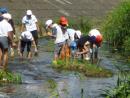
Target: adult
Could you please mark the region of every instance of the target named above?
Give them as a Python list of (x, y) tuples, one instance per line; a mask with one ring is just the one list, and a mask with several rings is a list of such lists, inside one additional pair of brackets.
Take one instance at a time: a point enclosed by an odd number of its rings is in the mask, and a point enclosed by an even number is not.
[(30, 31), (25, 31), (21, 33), (20, 40), (18, 46), (18, 54), (19, 54), (21, 59), (23, 59), (24, 51), (26, 45), (27, 47), (27, 57), (30, 61), (31, 57), (31, 53), (32, 55), (31, 50), (32, 44), (33, 44), (35, 48), (35, 52), (37, 52), (37, 48), (33, 37)]
[(22, 19), (22, 23), (21, 32), (25, 31), (24, 30), (25, 27), (26, 29), (26, 31), (30, 31), (32, 33), (34, 40), (36, 44), (37, 47), (38, 45), (38, 34), (39, 30), (38, 21), (35, 15), (33, 14), (31, 10), (28, 10), (27, 9), (26, 14)]
[(5, 69), (7, 68), (8, 60), (8, 51), (9, 45), (8, 47), (8, 42), (10, 42), (10, 45), (13, 46), (15, 45), (12, 40), (13, 40), (12, 35), (11, 36), (13, 29), (9, 23), (0, 15), (0, 66), (2, 66), (4, 70)]

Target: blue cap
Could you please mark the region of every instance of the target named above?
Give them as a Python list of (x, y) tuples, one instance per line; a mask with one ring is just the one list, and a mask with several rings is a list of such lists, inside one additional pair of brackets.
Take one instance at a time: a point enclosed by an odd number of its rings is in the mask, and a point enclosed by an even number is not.
[(0, 9), (0, 13), (2, 13), (3, 14), (8, 12), (7, 8), (3, 7), (1, 8)]

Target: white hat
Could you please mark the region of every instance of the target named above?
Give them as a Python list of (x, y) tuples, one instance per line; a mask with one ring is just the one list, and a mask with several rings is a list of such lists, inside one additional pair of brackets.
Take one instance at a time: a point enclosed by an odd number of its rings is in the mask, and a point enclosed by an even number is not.
[(93, 30), (89, 30), (91, 31), (87, 34), (90, 36), (95, 36), (96, 38), (97, 35), (101, 35), (100, 34), (99, 30), (95, 29), (91, 29)]
[(81, 31), (80, 30), (76, 30), (75, 32), (79, 39), (81, 36)]
[(12, 14), (6, 13), (2, 15), (3, 17), (9, 20), (13, 18), (12, 17), (11, 15)]
[(27, 10), (26, 14), (28, 15), (32, 15), (32, 11), (31, 10)]
[(53, 20), (50, 19), (45, 22), (46, 30), (53, 22)]
[(26, 39), (33, 40), (33, 39), (32, 35), (30, 31), (25, 31), (21, 33), (20, 39)]

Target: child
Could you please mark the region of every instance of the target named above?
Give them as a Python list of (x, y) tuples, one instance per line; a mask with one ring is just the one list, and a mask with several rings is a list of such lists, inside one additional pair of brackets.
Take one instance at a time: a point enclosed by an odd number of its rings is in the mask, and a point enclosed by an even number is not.
[(76, 53), (77, 57), (79, 55), (81, 55), (81, 58), (87, 60), (91, 59), (90, 58), (89, 56), (90, 50), (90, 37), (88, 36), (82, 36), (77, 42), (77, 47), (79, 51), (77, 52)]
[(31, 50), (32, 44), (33, 44), (35, 48), (35, 52), (37, 52), (37, 48), (33, 37), (30, 31), (25, 31), (21, 33), (20, 40), (18, 46), (18, 54), (20, 55), (21, 59), (23, 59), (23, 55), (25, 46), (27, 46), (27, 57), (30, 61), (31, 57)]

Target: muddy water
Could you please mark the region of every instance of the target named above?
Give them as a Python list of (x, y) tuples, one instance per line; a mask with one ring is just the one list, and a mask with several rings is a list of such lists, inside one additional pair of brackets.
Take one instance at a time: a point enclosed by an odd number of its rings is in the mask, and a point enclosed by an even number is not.
[[(88, 78), (78, 73), (74, 72), (68, 72), (62, 71), (60, 72), (55, 70), (51, 68), (51, 62), (53, 55), (53, 53), (51, 52), (45, 52), (43, 48), (48, 43), (47, 40), (43, 39), (41, 39), (39, 44), (39, 56), (34, 58), (31, 62), (28, 62), (26, 59), (23, 63), (19, 62), (19, 61), (18, 57), (14, 58), (14, 61), (9, 61), (9, 69), (14, 72), (19, 73), (21, 74), (22, 78), (22, 84), (4, 84), (0, 85), (0, 98), (103, 98), (99, 95), (102, 93), (101, 89), (104, 89), (108, 87), (108, 86), (113, 87), (116, 83), (117, 77), (116, 73), (113, 77), (107, 78)], [(112, 70), (112, 71), (116, 72), (116, 69), (113, 62), (115, 61), (115, 60), (111, 58), (109, 53), (105, 50), (100, 51), (104, 53), (104, 55), (101, 55), (101, 60), (100, 64), (105, 67)]]

